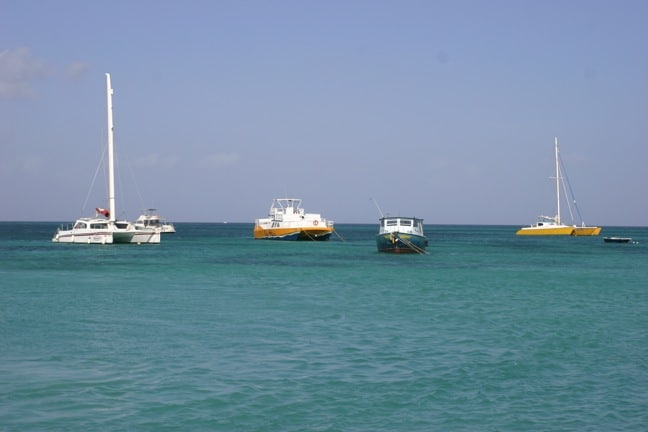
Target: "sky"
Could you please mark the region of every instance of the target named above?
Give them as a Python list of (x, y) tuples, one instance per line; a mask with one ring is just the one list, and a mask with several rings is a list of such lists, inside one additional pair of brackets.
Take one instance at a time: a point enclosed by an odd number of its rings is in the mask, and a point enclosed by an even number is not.
[(502, 0), (350, 0), (132, 1), (4, 0), (0, 6), (0, 221), (72, 221), (108, 204), (102, 157), (107, 142), (105, 73), (111, 73), (117, 166), (117, 214), (134, 220), (143, 208), (156, 207), (167, 220), (178, 222), (251, 222), (266, 215), (274, 197), (302, 198), (302, 207), (338, 223), (376, 223), (379, 216), (374, 200), (385, 214), (422, 217), (426, 224), (530, 225), (541, 214), (555, 215), (554, 137), (558, 137), (561, 156), (585, 223), (606, 226), (648, 226), (648, 27), (648, 3), (644, 0), (558, 0), (536, 1)]

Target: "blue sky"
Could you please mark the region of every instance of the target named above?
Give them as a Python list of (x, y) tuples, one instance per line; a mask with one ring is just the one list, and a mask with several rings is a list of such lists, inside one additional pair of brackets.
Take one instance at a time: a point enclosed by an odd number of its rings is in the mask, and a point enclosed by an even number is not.
[(265, 215), (274, 196), (302, 197), (304, 208), (340, 223), (374, 223), (379, 215), (370, 197), (375, 198), (385, 213), (423, 217), (428, 224), (531, 224), (539, 214), (554, 214), (553, 141), (555, 136), (583, 217), (588, 224), (647, 226), (648, 204), (643, 190), (648, 184), (648, 5), (646, 1), (333, 1), (115, 1), (110, 2), (6, 0), (0, 10), (0, 220), (71, 221), (107, 204), (103, 173), (90, 188), (106, 141), (105, 72), (111, 73), (114, 95), (115, 144), (119, 167), (117, 193), (119, 216), (134, 219), (142, 208), (155, 207), (170, 221), (249, 222)]

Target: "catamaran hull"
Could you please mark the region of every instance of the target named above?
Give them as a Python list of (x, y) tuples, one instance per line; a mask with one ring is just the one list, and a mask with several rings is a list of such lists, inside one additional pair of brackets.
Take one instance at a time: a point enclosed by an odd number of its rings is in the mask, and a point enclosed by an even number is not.
[(59, 243), (93, 244), (113, 244), (113, 238), (112, 233), (108, 232), (100, 233), (73, 233), (69, 231), (58, 231), (52, 239), (52, 242)]
[(325, 241), (329, 239), (334, 229), (328, 227), (322, 228), (312, 227), (314, 228), (280, 228), (266, 229), (256, 226), (254, 227), (254, 239), (265, 239), (291, 241)]
[(160, 243), (160, 232), (150, 231), (142, 231), (124, 230), (126, 231), (83, 233), (84, 232), (58, 231), (52, 239), (52, 242), (59, 243), (90, 244), (138, 244), (147, 243), (151, 244)]
[(160, 243), (161, 234), (159, 230), (152, 231), (136, 230), (129, 230), (127, 231), (117, 231), (113, 233), (113, 242), (119, 244), (155, 244)]
[(575, 227), (574, 230), (574, 235), (577, 236), (598, 236), (600, 233), (602, 229), (601, 227)]
[(566, 226), (562, 226), (558, 227), (526, 227), (519, 229), (516, 233), (516, 235), (539, 236), (573, 236), (575, 231), (574, 227)]
[(378, 252), (393, 253), (422, 253), (428, 245), (426, 237), (408, 234), (391, 233), (386, 233), (376, 235), (376, 243)]

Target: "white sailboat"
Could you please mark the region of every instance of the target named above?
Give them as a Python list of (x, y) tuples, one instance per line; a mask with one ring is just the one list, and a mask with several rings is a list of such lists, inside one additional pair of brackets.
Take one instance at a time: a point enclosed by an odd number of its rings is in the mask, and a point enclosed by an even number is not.
[(115, 220), (116, 210), (114, 167), (114, 136), (112, 110), (112, 98), (113, 90), (111, 86), (110, 74), (106, 73), (107, 111), (108, 135), (108, 163), (109, 189), (108, 193), (109, 203), (109, 210), (97, 207), (95, 217), (78, 218), (71, 228), (59, 228), (52, 239), (53, 242), (64, 243), (97, 244), (130, 243), (160, 243), (161, 233), (160, 229), (149, 227), (141, 227), (126, 221), (119, 221)]
[[(558, 141), (556, 136), (554, 144), (555, 164), (556, 196), (556, 201), (557, 213), (554, 217), (541, 215), (535, 224), (527, 227), (520, 228), (516, 233), (518, 235), (537, 235), (541, 236), (558, 235), (581, 236), (597, 236), (601, 231), (601, 227), (595, 227), (587, 226), (581, 221), (580, 227), (574, 224), (570, 225), (564, 224), (561, 219), (561, 185), (564, 190), (565, 195), (573, 201), (574, 206), (578, 211), (575, 199), (567, 193), (565, 186), (564, 168), (561, 170), (561, 159), (559, 155)], [(567, 202), (570, 215), (573, 223), (572, 205), (568, 198)]]

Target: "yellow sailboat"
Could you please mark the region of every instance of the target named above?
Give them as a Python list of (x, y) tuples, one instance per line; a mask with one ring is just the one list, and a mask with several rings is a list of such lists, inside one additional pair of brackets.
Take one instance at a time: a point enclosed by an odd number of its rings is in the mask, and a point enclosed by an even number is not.
[[(557, 138), (555, 138), (555, 143), (554, 148), (555, 152), (555, 156), (557, 212), (556, 216), (551, 217), (542, 215), (538, 217), (537, 221), (534, 225), (520, 228), (515, 235), (534, 235), (543, 236), (558, 235), (581, 236), (598, 236), (603, 228), (596, 226), (586, 226), (582, 221), (580, 226), (574, 225), (567, 225), (561, 222), (561, 205), (560, 192), (561, 184), (565, 189), (564, 178), (562, 173), (565, 169), (561, 169)], [(568, 200), (568, 208), (573, 221), (573, 215), (571, 206)], [(575, 200), (573, 200), (574, 206), (578, 212)], [(564, 195), (568, 195), (566, 189)]]

